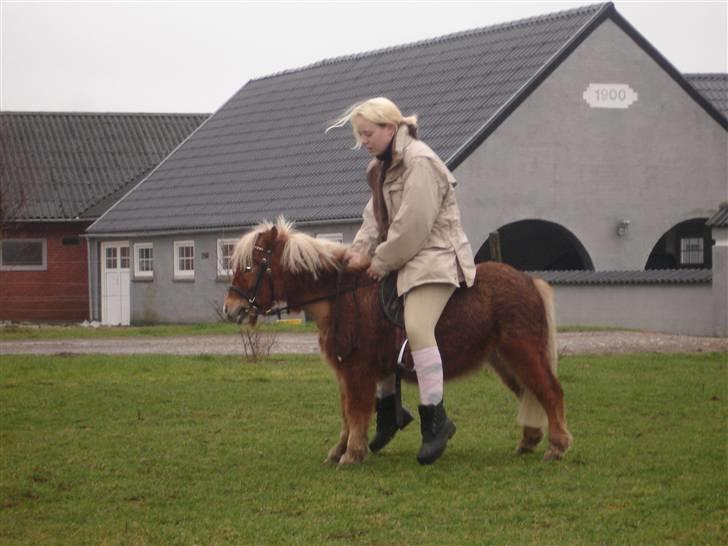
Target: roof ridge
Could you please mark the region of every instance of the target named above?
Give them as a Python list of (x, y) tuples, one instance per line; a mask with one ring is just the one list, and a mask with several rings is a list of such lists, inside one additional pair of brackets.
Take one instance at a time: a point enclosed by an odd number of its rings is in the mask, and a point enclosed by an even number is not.
[(362, 52), (324, 59), (299, 67), (284, 70), (249, 80), (249, 83), (261, 81), (308, 70), (322, 66), (369, 57), (374, 55), (439, 43), (465, 37), (521, 27), (528, 25), (593, 11), (597, 11), (606, 6), (614, 6), (612, 1), (590, 4), (556, 12), (552, 12), (476, 28), (446, 34), (439, 36)]
[(154, 112), (94, 112), (72, 111), (15, 111), (1, 110), (0, 115), (10, 114), (15, 115), (34, 115), (52, 117), (50, 116), (67, 117), (73, 116), (92, 117), (193, 117), (210, 116), (212, 113), (176, 113)]

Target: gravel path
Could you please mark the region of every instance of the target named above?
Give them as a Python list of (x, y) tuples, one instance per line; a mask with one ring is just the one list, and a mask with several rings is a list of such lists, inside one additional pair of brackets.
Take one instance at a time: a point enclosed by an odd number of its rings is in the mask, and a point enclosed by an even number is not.
[[(177, 354), (243, 354), (241, 341), (238, 335), (216, 335), (212, 336), (199, 336), (156, 338), (145, 338), (141, 337), (125, 338), (6, 341), (0, 341), (0, 354), (146, 354), (154, 353)], [(559, 350), (561, 355), (595, 354), (610, 354), (644, 352), (674, 353), (685, 352), (728, 352), (728, 338), (697, 337), (644, 332), (581, 332), (577, 333), (562, 333), (558, 335)], [(316, 334), (277, 334), (272, 353), (319, 353)]]

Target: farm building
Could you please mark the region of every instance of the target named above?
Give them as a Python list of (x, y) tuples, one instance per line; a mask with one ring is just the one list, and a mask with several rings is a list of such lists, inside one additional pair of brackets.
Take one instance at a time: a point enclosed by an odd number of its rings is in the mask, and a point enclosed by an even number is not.
[[(208, 117), (200, 115), (108, 114), (29, 112), (2, 112), (0, 116), (0, 174), (0, 320), (80, 321), (89, 318), (89, 300), (87, 244), (83, 237), (86, 228), (146, 175)], [(116, 258), (122, 264), (130, 259), (121, 248)]]
[(711, 226), (705, 224), (728, 194), (726, 154), (725, 75), (682, 75), (616, 11), (610, 2), (449, 35), (420, 42), (328, 60), (248, 82), (159, 167), (88, 229), (92, 262), (92, 315), (109, 323), (106, 261), (112, 249), (128, 248), (132, 259), (129, 296), (120, 303), (133, 321), (198, 321), (214, 318), (228, 282), (228, 259), (235, 240), (250, 226), (282, 214), (313, 235), (351, 242), (370, 194), (363, 173), (369, 158), (363, 150), (352, 150), (353, 138), (348, 130), (323, 132), (329, 122), (354, 102), (372, 96), (388, 96), (406, 113), (419, 113), (421, 137), (444, 159), (456, 177), (463, 223), (478, 260), (489, 259), (489, 235), (499, 232), (504, 260), (520, 269), (538, 272), (557, 286), (559, 322), (615, 325), (710, 335), (717, 331), (714, 315), (726, 312), (713, 301)]

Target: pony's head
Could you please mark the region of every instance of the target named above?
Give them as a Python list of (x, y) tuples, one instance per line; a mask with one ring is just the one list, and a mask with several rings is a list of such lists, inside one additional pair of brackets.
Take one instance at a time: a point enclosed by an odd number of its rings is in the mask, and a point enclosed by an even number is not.
[(247, 317), (254, 326), (258, 315), (269, 313), (277, 302), (287, 302), (289, 298), (286, 280), (294, 276), (308, 275), (316, 280), (322, 272), (340, 269), (346, 246), (323, 239), (317, 239), (294, 229), (293, 223), (280, 216), (275, 224), (265, 221), (261, 223), (241, 238), (237, 244), (231, 258), (231, 267), (233, 271), (233, 278), (224, 301), (223, 312), (226, 317), (240, 322)]

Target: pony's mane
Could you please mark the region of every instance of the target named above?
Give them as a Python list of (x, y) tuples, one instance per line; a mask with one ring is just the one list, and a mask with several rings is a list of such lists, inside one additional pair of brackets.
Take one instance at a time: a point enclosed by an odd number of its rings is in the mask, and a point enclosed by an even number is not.
[(293, 223), (280, 216), (275, 224), (264, 220), (239, 240), (231, 258), (231, 268), (236, 269), (254, 266), (253, 257), (256, 241), (260, 235), (276, 227), (278, 232), (277, 240), (286, 242), (281, 259), (284, 270), (296, 274), (306, 272), (311, 273), (316, 279), (321, 272), (334, 270), (341, 267), (340, 259), (347, 247), (341, 244), (324, 239), (318, 239), (296, 230)]

